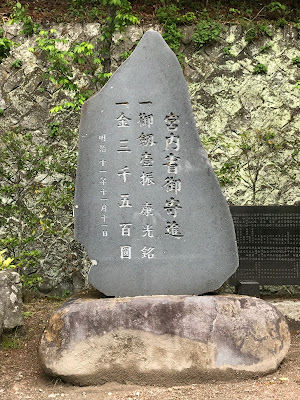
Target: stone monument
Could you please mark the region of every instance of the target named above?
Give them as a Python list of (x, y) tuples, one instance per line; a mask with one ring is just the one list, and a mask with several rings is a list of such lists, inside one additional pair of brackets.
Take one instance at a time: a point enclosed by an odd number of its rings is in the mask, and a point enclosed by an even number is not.
[(93, 263), (89, 277), (91, 284), (111, 298), (95, 299), (79, 299), (68, 301), (53, 314), (42, 337), (39, 351), (43, 368), (49, 374), (79, 385), (101, 384), (110, 381), (165, 385), (200, 381), (210, 377), (217, 378), (270, 372), (276, 369), (288, 351), (290, 339), (287, 323), (281, 313), (274, 307), (259, 299), (239, 296), (191, 296), (211, 291), (219, 287), (237, 268), (238, 258), (233, 225), (230, 213), (210, 164), (199, 140), (193, 116), (187, 87), (179, 64), (174, 54), (157, 32), (148, 31), (130, 57), (117, 71), (102, 90), (86, 102), (82, 111), (75, 203), (75, 223), (76, 237), (85, 247)]
[(200, 142), (193, 115), (188, 89), (179, 63), (175, 55), (157, 32), (148, 30), (133, 53), (121, 66), (102, 89), (85, 103), (82, 110), (79, 141), (79, 155), (75, 195), (75, 236), (84, 246), (94, 264), (89, 275), (89, 282), (106, 295), (113, 296), (200, 294), (217, 289), (234, 273), (238, 265), (238, 257), (234, 229), (230, 212), (205, 151)]

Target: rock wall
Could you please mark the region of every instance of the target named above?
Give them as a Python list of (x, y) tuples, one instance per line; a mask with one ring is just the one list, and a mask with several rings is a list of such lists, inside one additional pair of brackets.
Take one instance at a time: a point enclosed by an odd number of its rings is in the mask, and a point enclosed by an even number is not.
[[(264, 37), (253, 43), (245, 41), (245, 33), (241, 26), (224, 26), (218, 40), (198, 50), (193, 45), (192, 36), (195, 27), (184, 27), (182, 43), (180, 50), (184, 54), (183, 70), (189, 86), (194, 113), (200, 136), (210, 155), (213, 166), (218, 171), (233, 158), (236, 164), (243, 147), (239, 141), (244, 132), (273, 132), (275, 136), (285, 140), (285, 144), (280, 147), (272, 144), (273, 136), (264, 154), (259, 150), (251, 156), (261, 159), (254, 200), (251, 171), (257, 167), (241, 161), (236, 166), (237, 179), (229, 179), (224, 187), (224, 194), (230, 203), (238, 205), (250, 204), (254, 201), (258, 204), (296, 204), (300, 202), (299, 162), (300, 98), (300, 90), (296, 88), (296, 83), (300, 78), (299, 67), (292, 63), (293, 58), (299, 57), (300, 42), (296, 29), (289, 26), (273, 30), (273, 37)], [(19, 44), (0, 65), (0, 108), (5, 112), (0, 117), (0, 133), (18, 129), (22, 133), (31, 132), (36, 142), (43, 142), (44, 138), (49, 136), (49, 124), (59, 121), (61, 125), (75, 132), (72, 140), (64, 145), (76, 153), (77, 137), (80, 117), (79, 112), (49, 114), (50, 108), (73, 97), (60, 91), (43, 76), (47, 68), (47, 61), (41, 52), (31, 52), (27, 49), (34, 46), (36, 37), (19, 36), (19, 25), (5, 26), (5, 35)], [(63, 290), (72, 290), (83, 285), (89, 265), (72, 234), (72, 212), (62, 210), (55, 218), (71, 229), (63, 239), (43, 236), (42, 232), (37, 246), (44, 252), (38, 273), (46, 279), (39, 287), (45, 293), (51, 294), (59, 287)], [(121, 64), (125, 52), (130, 52), (145, 31), (152, 28), (161, 32), (161, 27), (139, 26), (128, 28), (124, 34), (115, 34), (111, 51), (111, 66), (113, 71)], [(88, 41), (96, 45), (101, 28), (99, 24), (56, 25), (57, 36), (67, 40), (60, 45), (68, 50), (70, 43)], [(79, 85), (91, 87), (91, 80), (74, 67), (73, 72)], [(267, 66), (266, 74), (254, 74), (254, 68), (258, 63)], [(59, 180), (56, 175), (43, 179), (43, 185), (51, 185)], [(17, 70), (11, 63), (20, 59), (24, 63)], [(280, 172), (285, 165), (291, 165), (288, 169), (289, 174)], [(4, 224), (0, 229), (0, 234), (6, 235), (6, 228)], [(42, 208), (35, 213), (42, 214)], [(33, 202), (33, 210), (37, 205)]]
[[(299, 56), (300, 43), (297, 31), (290, 27), (274, 30), (272, 38), (263, 38), (253, 43), (247, 43), (241, 26), (232, 26), (225, 29), (220, 40), (213, 46), (205, 48), (198, 52), (187, 52), (185, 72), (189, 85), (194, 112), (202, 140), (214, 134), (224, 134), (228, 144), (218, 149), (225, 153), (211, 159), (216, 168), (229, 159), (228, 154), (237, 155), (235, 146), (239, 146), (239, 135), (248, 132), (266, 131), (274, 134), (274, 141), (281, 136), (282, 148), (276, 152), (276, 148), (266, 148), (266, 154), (262, 154), (262, 162), (266, 165), (259, 170), (257, 186), (256, 204), (295, 204), (300, 202), (300, 181), (298, 172), (300, 159), (298, 154), (295, 166), (290, 160), (291, 155), (300, 145), (299, 135), (300, 125), (300, 91), (294, 86), (300, 77), (299, 66), (292, 64), (292, 59)], [(239, 205), (252, 204), (252, 181), (254, 173), (249, 180), (246, 162), (238, 166), (242, 170), (241, 178), (225, 188), (225, 195), (232, 204)], [(267, 74), (253, 74), (256, 64), (261, 64), (267, 67)], [(293, 172), (293, 177), (290, 181), (287, 174), (281, 173), (282, 167), (290, 161), (290, 172)], [(267, 151), (276, 153), (277, 161)], [(284, 143), (287, 138), (292, 139), (288, 145)], [(251, 163), (249, 168), (255, 168), (255, 163)], [(257, 149), (257, 157), (261, 156), (259, 149)], [(255, 153), (249, 155), (256, 158)]]

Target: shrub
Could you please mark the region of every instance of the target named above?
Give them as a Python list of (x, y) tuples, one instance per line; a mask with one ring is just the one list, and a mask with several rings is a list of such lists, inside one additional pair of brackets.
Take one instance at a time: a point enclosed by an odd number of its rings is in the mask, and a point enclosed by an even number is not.
[[(270, 128), (246, 131), (232, 136), (233, 133), (205, 135), (201, 136), (201, 140), (208, 154), (220, 183), (228, 194), (230, 190), (239, 186), (245, 191), (248, 204), (266, 204), (275, 199), (280, 202), (280, 198), (282, 194), (299, 184), (299, 170), (300, 154), (299, 150), (300, 142), (299, 135), (286, 135), (286, 132), (275, 131)], [(240, 198), (233, 192), (232, 196), (229, 200), (239, 205)]]
[(177, 25), (177, 24), (180, 20), (179, 14), (178, 13), (179, 9), (178, 8), (175, 4), (170, 4), (172, 5), (167, 5), (159, 8), (157, 11), (157, 15), (158, 21), (162, 24), (173, 24)]
[(23, 64), (22, 60), (18, 59), (16, 60), (10, 64), (11, 68), (15, 68), (17, 69), (21, 68)]
[(15, 22), (22, 22), (23, 24), (22, 29), (20, 33), (28, 36), (32, 35), (38, 31), (40, 27), (40, 25), (32, 20), (31, 16), (27, 15), (28, 4), (24, 7), (22, 6), (20, 2), (17, 2), (13, 8), (13, 12), (9, 21), (9, 25)]
[(172, 23), (165, 26), (165, 31), (163, 34), (163, 36), (166, 41), (171, 49), (172, 49), (176, 54), (180, 46), (183, 35), (176, 25), (177, 24)]
[(296, 57), (291, 60), (291, 61), (293, 65), (295, 65), (300, 66), (300, 57)]
[(9, 56), (11, 49), (14, 45), (15, 46), (17, 45), (12, 41), (6, 38), (0, 38), (0, 63), (6, 58)]
[(221, 24), (217, 22), (212, 20), (208, 17), (208, 19), (204, 19), (200, 21), (195, 32), (193, 36), (193, 41), (196, 48), (199, 49), (208, 43), (212, 42), (212, 41), (217, 39), (221, 30)]
[(15, 259), (8, 257), (9, 258), (4, 258), (3, 255), (7, 250), (8, 249), (3, 249), (5, 250), (0, 251), (0, 271), (8, 269), (15, 269), (16, 267), (16, 265), (12, 264), (12, 261)]
[(267, 74), (267, 66), (261, 63), (258, 63), (258, 64), (254, 66), (253, 74)]
[(252, 23), (248, 24), (247, 29), (245, 36), (245, 40), (250, 43), (256, 40), (260, 37), (265, 36), (271, 37), (274, 35), (273, 34), (270, 27), (268, 22), (266, 21), (262, 21), (256, 24)]
[[(41, 281), (39, 269), (39, 262), (45, 251), (45, 243), (49, 240), (55, 243), (56, 238), (62, 239), (69, 231), (68, 223), (72, 216), (72, 210), (75, 174), (77, 156), (72, 145), (74, 134), (68, 137), (67, 132), (57, 132), (55, 137), (49, 137), (48, 141), (43, 140), (42, 144), (29, 133), (23, 134), (16, 132), (6, 132), (0, 135), (0, 197), (1, 201), (0, 222), (0, 228), (6, 232), (0, 239), (0, 248), (6, 248), (19, 272), (24, 286), (31, 288)], [(53, 154), (60, 156), (54, 158)]]

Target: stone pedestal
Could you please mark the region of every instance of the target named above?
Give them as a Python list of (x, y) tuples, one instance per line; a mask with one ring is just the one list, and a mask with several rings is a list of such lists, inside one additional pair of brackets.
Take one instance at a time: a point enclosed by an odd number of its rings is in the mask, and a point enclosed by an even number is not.
[(228, 296), (160, 296), (102, 299), (86, 299), (72, 300), (66, 303), (53, 314), (42, 336), (39, 352), (43, 368), (50, 375), (57, 376), (70, 383), (82, 385), (96, 385), (111, 381), (123, 383), (134, 383), (168, 385), (176, 383), (199, 382), (211, 377), (215, 379), (268, 373), (276, 369), (287, 353), (290, 343), (290, 336), (287, 324), (282, 314), (272, 305), (262, 300), (250, 297), (230, 295)]

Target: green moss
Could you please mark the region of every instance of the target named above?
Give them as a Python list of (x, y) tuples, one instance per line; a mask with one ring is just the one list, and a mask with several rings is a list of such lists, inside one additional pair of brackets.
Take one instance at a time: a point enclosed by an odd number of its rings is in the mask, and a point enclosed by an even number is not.
[(22, 67), (23, 63), (23, 61), (19, 59), (16, 60), (10, 64), (11, 68), (20, 69)]
[(272, 49), (273, 45), (273, 44), (274, 43), (270, 42), (268, 43), (263, 46), (261, 46), (259, 51), (261, 52), (259, 53), (265, 53)]
[(298, 57), (296, 57), (291, 60), (292, 64), (295, 65), (300, 66), (300, 56)]
[(259, 64), (255, 65), (253, 72), (253, 74), (267, 74), (267, 66), (261, 63), (257, 63)]

